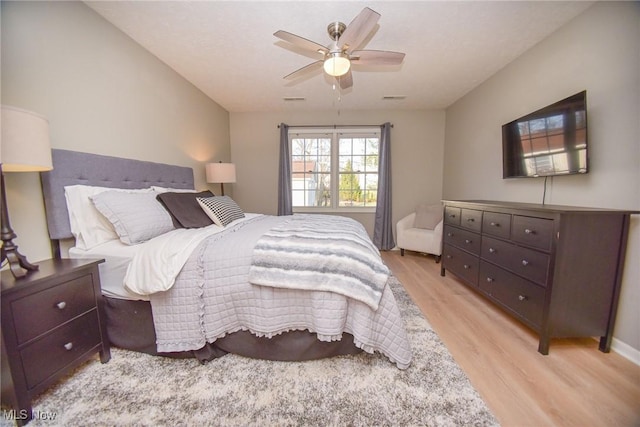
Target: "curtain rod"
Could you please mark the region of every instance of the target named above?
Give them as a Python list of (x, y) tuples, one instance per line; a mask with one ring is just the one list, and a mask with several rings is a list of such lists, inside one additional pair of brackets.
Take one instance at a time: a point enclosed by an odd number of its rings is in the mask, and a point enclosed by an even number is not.
[[(325, 128), (330, 127), (334, 129), (345, 128), (350, 128), (371, 127), (380, 127), (381, 125), (380, 124), (372, 125), (371, 124), (367, 125), (337, 125), (333, 124), (335, 125), (289, 125), (289, 129), (296, 128)], [(276, 128), (280, 128), (280, 124), (278, 124)], [(394, 126), (393, 124), (389, 125), (393, 128)]]

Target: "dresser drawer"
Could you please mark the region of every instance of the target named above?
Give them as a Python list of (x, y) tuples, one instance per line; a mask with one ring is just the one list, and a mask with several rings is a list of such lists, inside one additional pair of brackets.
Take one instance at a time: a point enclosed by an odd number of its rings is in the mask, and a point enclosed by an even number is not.
[(461, 209), (459, 208), (447, 206), (446, 208), (445, 206), (444, 222), (447, 224), (458, 225), (460, 225), (460, 213)]
[(510, 239), (511, 223), (511, 215), (507, 214), (491, 212), (484, 212), (483, 219), (483, 228), (482, 226), (483, 233), (489, 234), (506, 239)]
[(446, 243), (444, 246), (443, 260), (443, 264), (446, 269), (452, 272), (462, 279), (475, 286), (477, 286), (479, 262), (479, 258)]
[(95, 307), (96, 303), (91, 275), (85, 275), (39, 292), (28, 295), (15, 301), (11, 305), (11, 310), (13, 315), (18, 343), (21, 344)]
[(478, 210), (466, 209), (461, 209), (461, 217), (460, 224), (461, 226), (474, 231), (479, 232), (481, 231), (482, 223), (482, 216), (483, 212)]
[(536, 328), (540, 328), (542, 321), (545, 289), (534, 284), (485, 261), (480, 261), (479, 286), (481, 290), (508, 308), (520, 317), (526, 320)]
[(516, 215), (513, 216), (512, 240), (533, 247), (548, 251), (551, 249), (553, 230), (553, 220)]
[(517, 246), (511, 243), (483, 236), (482, 240), (481, 257), (486, 260), (498, 265), (539, 284), (545, 287), (550, 261), (548, 254), (522, 247)]
[(91, 311), (32, 343), (20, 351), (27, 383), (27, 388), (31, 389), (95, 347), (101, 345), (101, 338), (97, 310)]
[(480, 252), (481, 235), (458, 228), (449, 226), (444, 226), (444, 242), (473, 253), (479, 256)]

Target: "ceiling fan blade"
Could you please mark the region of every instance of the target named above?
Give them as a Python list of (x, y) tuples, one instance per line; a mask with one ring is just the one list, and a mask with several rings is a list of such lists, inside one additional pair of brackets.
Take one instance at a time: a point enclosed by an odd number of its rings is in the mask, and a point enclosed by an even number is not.
[(318, 60), (303, 67), (285, 76), (284, 75), (284, 79), (290, 79), (298, 77), (303, 74), (307, 72), (311, 72), (313, 70), (322, 68), (323, 62), (323, 60)]
[(351, 22), (338, 40), (339, 45), (343, 48), (347, 46), (345, 51), (349, 52), (360, 45), (373, 29), (377, 23), (381, 15), (369, 8), (365, 7)]
[(336, 78), (342, 90), (343, 89), (347, 89), (353, 86), (353, 79), (352, 74), (350, 69), (347, 73), (342, 76)]
[(400, 52), (373, 50), (362, 50), (358, 51), (354, 51), (350, 56), (351, 61), (355, 64), (372, 65), (394, 65), (402, 63), (405, 56), (405, 54)]
[(288, 32), (281, 30), (277, 31), (273, 35), (279, 38), (297, 46), (304, 49), (316, 52), (321, 52), (325, 55), (329, 50), (324, 46), (312, 41)]

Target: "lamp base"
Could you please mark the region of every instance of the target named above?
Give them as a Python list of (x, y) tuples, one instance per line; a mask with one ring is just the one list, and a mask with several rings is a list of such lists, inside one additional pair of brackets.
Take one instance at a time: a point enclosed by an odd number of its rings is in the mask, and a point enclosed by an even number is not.
[(38, 270), (39, 266), (35, 264), (30, 263), (25, 256), (19, 253), (16, 246), (11, 242), (9, 242), (13, 248), (9, 250), (5, 250), (7, 242), (3, 241), (2, 256), (1, 255), (2, 261), (7, 258), (9, 265), (10, 269), (12, 273), (15, 278), (20, 278), (26, 276), (30, 271), (34, 271)]
[(0, 261), (2, 263), (7, 259), (12, 273), (16, 279), (26, 276), (28, 272), (38, 270), (38, 266), (27, 261), (26, 257), (18, 252), (18, 246), (13, 243), (13, 239), (17, 237), (10, 224), (6, 200), (6, 195), (4, 181), (4, 177), (0, 164), (0, 189), (1, 193), (0, 198), (1, 224), (0, 235), (2, 242)]

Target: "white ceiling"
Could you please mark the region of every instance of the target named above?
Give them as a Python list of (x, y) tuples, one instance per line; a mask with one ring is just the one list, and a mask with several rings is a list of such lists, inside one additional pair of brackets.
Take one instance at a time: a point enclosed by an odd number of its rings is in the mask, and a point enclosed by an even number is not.
[[(230, 112), (302, 110), (356, 109), (441, 109), (450, 105), (520, 55), (590, 6), (593, 2), (573, 1), (441, 1), (392, 1), (352, 2), (324, 0), (324, 1), (90, 1), (85, 3), (177, 72)], [(301, 54), (273, 35), (276, 30), (285, 30), (324, 45), (331, 42), (325, 28), (330, 22), (341, 21), (347, 24), (366, 6), (382, 15), (377, 26), (365, 43), (365, 49), (401, 51), (407, 54), (401, 66), (353, 69), (353, 87), (341, 93), (333, 87), (333, 81), (319, 72), (293, 82), (282, 79), (286, 75), (318, 58)], [(386, 96), (406, 96), (404, 100), (382, 100)], [(283, 101), (284, 97), (304, 97), (305, 101)]]

